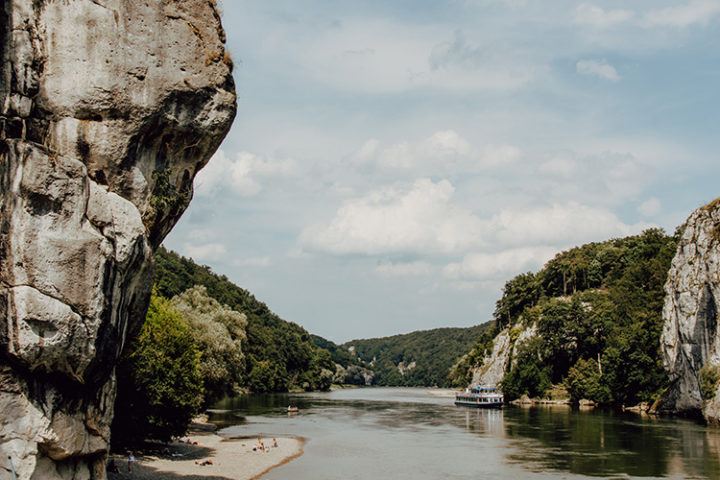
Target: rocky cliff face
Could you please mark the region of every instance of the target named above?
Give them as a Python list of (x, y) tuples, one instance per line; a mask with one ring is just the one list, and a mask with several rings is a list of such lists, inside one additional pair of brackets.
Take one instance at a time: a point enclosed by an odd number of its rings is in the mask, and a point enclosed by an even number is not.
[(720, 417), (720, 391), (716, 391), (714, 398), (707, 400), (703, 399), (700, 385), (701, 369), (705, 367), (720, 367), (720, 339), (717, 334), (718, 325), (717, 318), (720, 306), (720, 201), (716, 201), (695, 211), (685, 223), (676, 255), (672, 262), (665, 287), (664, 328), (661, 340), (664, 363), (670, 377), (671, 385), (654, 408), (661, 413), (675, 413), (691, 415), (703, 414), (709, 421), (717, 422)]
[(499, 333), (495, 338), (493, 342), (493, 349), (489, 356), (485, 357), (481, 366), (474, 369), (472, 381), (471, 385), (496, 385), (500, 383), (505, 375), (507, 369), (513, 367), (515, 363), (512, 359), (517, 358), (517, 347), (536, 336), (537, 332), (537, 324), (533, 323), (530, 327), (524, 327), (520, 325), (513, 327), (509, 327)]
[(136, 331), (145, 315), (152, 279), (152, 249), (158, 246), (190, 202), (193, 176), (206, 163), (230, 127), (236, 108), (231, 64), (224, 50), (224, 35), (214, 0), (153, 0), (142, 2), (123, 0), (4, 0), (0, 13), (0, 291), (0, 478), (10, 478), (9, 456), (20, 479), (103, 479), (115, 391), (114, 366), (129, 332)]

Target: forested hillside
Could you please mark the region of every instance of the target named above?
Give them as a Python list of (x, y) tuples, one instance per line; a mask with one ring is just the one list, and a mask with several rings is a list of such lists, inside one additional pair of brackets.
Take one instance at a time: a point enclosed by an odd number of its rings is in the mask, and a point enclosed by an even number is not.
[(535, 325), (538, 333), (530, 339), (516, 346), (515, 357), (509, 360), (502, 386), (508, 400), (524, 394), (537, 397), (544, 396), (552, 384), (564, 384), (574, 399), (587, 398), (606, 403), (629, 404), (654, 400), (666, 386), (667, 378), (662, 366), (659, 347), (662, 328), (663, 287), (678, 240), (657, 229), (650, 229), (639, 235), (580, 246), (559, 254), (538, 272), (521, 274), (506, 283), (494, 314), (496, 326), (478, 341), (475, 347), (453, 372), (455, 384), (468, 384), (473, 368), (479, 367), (492, 348), (492, 337), (503, 329), (508, 329), (513, 342), (523, 330)]
[[(320, 337), (314, 337), (316, 344), (330, 350), (334, 361), (353, 373), (359, 366), (372, 372), (372, 385), (385, 386), (450, 386), (449, 374), (452, 367), (475, 343), (476, 339), (491, 326), (492, 321), (481, 325), (467, 328), (443, 328), (373, 339), (354, 340), (338, 346)], [(351, 376), (346, 383), (360, 383), (360, 380)]]
[(247, 317), (246, 338), (244, 349), (245, 362), (242, 386), (254, 392), (285, 391), (293, 387), (309, 389), (328, 389), (335, 369), (328, 351), (315, 346), (306, 330), (294, 323), (283, 320), (275, 314), (262, 302), (256, 299), (252, 294), (229, 281), (226, 276), (213, 273), (209, 267), (198, 265), (192, 261), (162, 247), (155, 254), (156, 266), (155, 282), (158, 294), (169, 299), (174, 297), (197, 285), (205, 287), (208, 296)]

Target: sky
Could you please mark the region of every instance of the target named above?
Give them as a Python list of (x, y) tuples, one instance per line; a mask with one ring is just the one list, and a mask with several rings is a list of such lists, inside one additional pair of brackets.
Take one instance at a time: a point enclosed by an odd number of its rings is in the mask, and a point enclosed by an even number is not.
[(216, 154), (196, 178), (194, 200), (164, 245), (213, 269), (254, 294), (280, 316), (336, 343), (441, 327), (465, 327), (489, 321), (505, 282), (520, 273), (539, 270), (552, 256), (575, 245), (641, 233), (645, 228), (660, 227), (672, 234), (694, 209), (719, 197), (720, 103), (720, 0), (655, 0), (583, 2), (527, 0), (226, 0), (220, 4), (233, 62), (239, 109), (234, 125)]

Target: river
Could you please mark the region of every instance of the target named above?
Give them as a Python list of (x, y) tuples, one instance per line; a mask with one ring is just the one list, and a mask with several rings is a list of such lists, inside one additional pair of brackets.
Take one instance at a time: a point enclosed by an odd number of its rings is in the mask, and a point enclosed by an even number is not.
[[(263, 480), (285, 480), (476, 479), (677, 478), (720, 479), (720, 429), (708, 428), (692, 421), (651, 417), (600, 410), (581, 411), (567, 407), (505, 407), (500, 410), (481, 410), (454, 406), (452, 397), (443, 396), (443, 391), (429, 389), (363, 388), (320, 393), (249, 395), (220, 402), (210, 419), (223, 427), (221, 433), (232, 436), (300, 436), (307, 439), (303, 456), (266, 474)], [(288, 404), (299, 406), (299, 414), (287, 414)]]

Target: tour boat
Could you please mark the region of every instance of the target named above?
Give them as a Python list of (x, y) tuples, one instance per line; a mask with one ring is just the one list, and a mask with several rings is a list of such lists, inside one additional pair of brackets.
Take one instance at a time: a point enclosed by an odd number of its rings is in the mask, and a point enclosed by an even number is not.
[(465, 392), (456, 394), (455, 404), (458, 405), (479, 408), (500, 408), (503, 404), (503, 394), (494, 386), (482, 385), (472, 388), (467, 388)]

